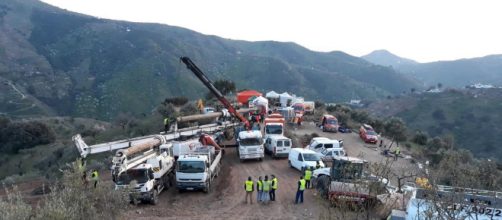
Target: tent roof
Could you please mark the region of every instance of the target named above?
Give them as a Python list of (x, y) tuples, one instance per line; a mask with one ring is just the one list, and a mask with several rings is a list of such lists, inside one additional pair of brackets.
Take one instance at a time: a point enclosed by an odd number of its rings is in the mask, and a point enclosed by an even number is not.
[(262, 93), (259, 92), (254, 90), (247, 90), (239, 92), (238, 91), (237, 96), (262, 96)]
[(286, 92), (282, 93), (281, 92), (280, 97), (285, 97), (292, 98), (292, 96)]
[(271, 92), (266, 93), (266, 97), (274, 98), (278, 98), (279, 96), (279, 94), (278, 93), (274, 91), (269, 91)]

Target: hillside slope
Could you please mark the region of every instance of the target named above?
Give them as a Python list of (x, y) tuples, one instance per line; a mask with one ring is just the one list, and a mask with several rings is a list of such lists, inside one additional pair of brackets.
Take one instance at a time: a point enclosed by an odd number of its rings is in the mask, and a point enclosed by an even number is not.
[(308, 99), (322, 99), (326, 101), (344, 101), (351, 98), (376, 99), (417, 87), (417, 82), (389, 68), (376, 65), (341, 52), (324, 53), (314, 52), (293, 43), (232, 41), (214, 36), (209, 36), (185, 29), (166, 25), (124, 22), (100, 19), (66, 11), (32, 0), (0, 0), (0, 73), (1, 89), (0, 102), (5, 104), (0, 107), (0, 114), (15, 115), (66, 115), (110, 120), (120, 112), (149, 113), (160, 101), (169, 96), (186, 96), (193, 99), (203, 96), (206, 92), (202, 85), (179, 61), (179, 56), (188, 56), (213, 79), (225, 78), (235, 81), (238, 87), (262, 90), (288, 91), (303, 95)]
[(384, 50), (380, 50), (361, 57), (364, 59), (375, 64), (386, 66), (391, 66), (398, 71), (410, 75), (429, 86), (434, 86), (440, 83), (446, 87), (462, 88), (468, 85), (477, 83), (490, 84), (502, 86), (502, 55), (492, 55), (478, 58), (466, 59), (462, 59), (450, 61), (441, 61), (425, 63), (418, 63), (412, 60), (400, 57)]
[(447, 135), (453, 135), (457, 147), (469, 149), (474, 155), (489, 158), (502, 158), (502, 148), (498, 147), (502, 140), (502, 126), (501, 128), (502, 120), (502, 89), (468, 89), (470, 90), (450, 91), (439, 93), (427, 93), (390, 100), (372, 104), (368, 110), (373, 114), (384, 116), (399, 116), (406, 122), (411, 131), (418, 130), (425, 131), (431, 137)]

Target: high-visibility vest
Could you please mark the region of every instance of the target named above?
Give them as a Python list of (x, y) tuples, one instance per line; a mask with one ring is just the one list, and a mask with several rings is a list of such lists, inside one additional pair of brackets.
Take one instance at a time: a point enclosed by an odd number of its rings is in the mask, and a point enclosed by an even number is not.
[(305, 179), (301, 179), (300, 182), (300, 191), (301, 191), (305, 190), (306, 186), (306, 180)]
[(169, 118), (166, 117), (164, 120), (164, 125), (167, 125), (169, 122)]
[(271, 182), (267, 180), (268, 181), (263, 181), (263, 191), (270, 191), (270, 188)]
[(263, 190), (263, 184), (261, 180), (260, 180), (258, 181), (257, 182), (258, 190), (261, 191)]
[(245, 190), (248, 192), (252, 192), (253, 190), (253, 181), (249, 181), (249, 180), (245, 182), (245, 186), (246, 186)]
[(91, 175), (92, 179), (96, 181), (99, 180), (99, 175), (97, 171), (93, 171)]
[(272, 181), (272, 189), (276, 190), (278, 187), (278, 182), (277, 178), (274, 178)]
[(400, 153), (400, 148), (398, 147), (395, 152), (395, 154), (399, 155)]
[(311, 180), (312, 172), (311, 170), (307, 169), (305, 172), (305, 180)]

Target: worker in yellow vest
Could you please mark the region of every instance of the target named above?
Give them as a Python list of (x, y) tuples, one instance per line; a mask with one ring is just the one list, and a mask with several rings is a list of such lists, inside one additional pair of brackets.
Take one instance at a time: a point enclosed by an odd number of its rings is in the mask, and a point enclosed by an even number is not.
[(269, 200), (270, 200), (269, 195), (269, 193), (271, 189), (271, 182), (268, 177), (269, 176), (265, 176), (263, 182), (263, 189), (262, 202), (266, 204), (268, 204)]
[(165, 132), (167, 133), (170, 129), (170, 119), (169, 117), (165, 117), (164, 120), (164, 132)]
[(256, 181), (257, 197), (257, 201), (258, 203), (262, 202), (263, 190), (263, 183), (262, 178), (260, 175), (258, 181)]
[(95, 189), (99, 180), (99, 174), (97, 170), (95, 169), (94, 169), (91, 174), (91, 178), (94, 182), (94, 187)]
[(307, 167), (305, 171), (305, 175), (306, 187), (307, 189), (310, 188), (310, 183), (312, 175), (312, 172), (313, 168), (311, 167)]
[(298, 182), (298, 187), (295, 200), (295, 204), (298, 204), (298, 202), (303, 203), (303, 194), (306, 187), (306, 181), (303, 176), (301, 176), (299, 181)]
[(251, 204), (253, 203), (252, 198), (252, 194), (254, 190), (254, 184), (251, 177), (250, 178), (249, 176), (247, 182), (246, 180), (244, 186), (246, 193), (245, 202), (247, 205), (248, 196)]
[(270, 199), (271, 201), (275, 201), (275, 191), (277, 190), (278, 186), (278, 181), (276, 177), (274, 176), (276, 175), (271, 175), (272, 180), (271, 181), (271, 186), (272, 184), (271, 189), (269, 195), (270, 195)]
[(394, 160), (397, 160), (400, 153), (400, 148), (398, 145), (394, 153), (395, 153), (394, 157), (395, 155)]

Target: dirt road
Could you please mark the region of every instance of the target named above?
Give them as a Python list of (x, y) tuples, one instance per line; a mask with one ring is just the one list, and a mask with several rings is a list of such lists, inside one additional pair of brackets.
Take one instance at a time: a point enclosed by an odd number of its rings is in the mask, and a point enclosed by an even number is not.
[[(179, 192), (173, 188), (161, 194), (158, 205), (154, 206), (146, 204), (134, 207), (125, 215), (125, 219), (327, 219), (330, 212), (326, 201), (318, 197), (315, 190), (306, 190), (305, 195), (305, 203), (298, 205), (293, 204), (300, 172), (288, 166), (287, 159), (272, 159), (267, 155), (264, 161), (246, 161), (241, 163), (234, 148), (227, 148), (221, 173), (216, 182), (212, 191), (208, 194), (201, 192)], [(268, 205), (256, 204), (256, 196), (254, 204), (244, 204), (244, 181), (250, 176), (255, 179), (261, 176), (275, 174), (279, 182), (279, 189), (277, 193), (277, 201), (272, 202)], [(344, 140), (344, 145), (349, 155), (361, 157), (371, 162), (380, 162), (385, 160), (379, 152), (363, 143), (356, 134), (324, 133), (320, 131), (312, 124), (307, 123), (301, 128), (293, 132), (300, 135), (316, 132), (322, 136)], [(401, 159), (394, 164), (396, 170), (402, 169), (412, 165), (407, 160)]]
[[(286, 159), (272, 159), (267, 156), (264, 161), (250, 161), (240, 162), (236, 153), (235, 148), (227, 148), (223, 163), (223, 167), (213, 190), (208, 194), (201, 192), (179, 192), (173, 189), (162, 193), (159, 199), (159, 205), (155, 206), (147, 205), (141, 205), (127, 213), (127, 219), (138, 219), (303, 219), (312, 217), (317, 220), (322, 211), (322, 205), (318, 204), (324, 202), (314, 196), (315, 190), (307, 190), (305, 193), (305, 203), (298, 205), (294, 205), (294, 198), (297, 187), (297, 182), (300, 176), (300, 172), (289, 167)], [(250, 175), (254, 180), (260, 176), (270, 175), (273, 174), (278, 178), (279, 188), (276, 194), (276, 201), (268, 203), (270, 205), (257, 204), (255, 195), (253, 204), (244, 204), (244, 198), (245, 194), (244, 189), (244, 182)]]

